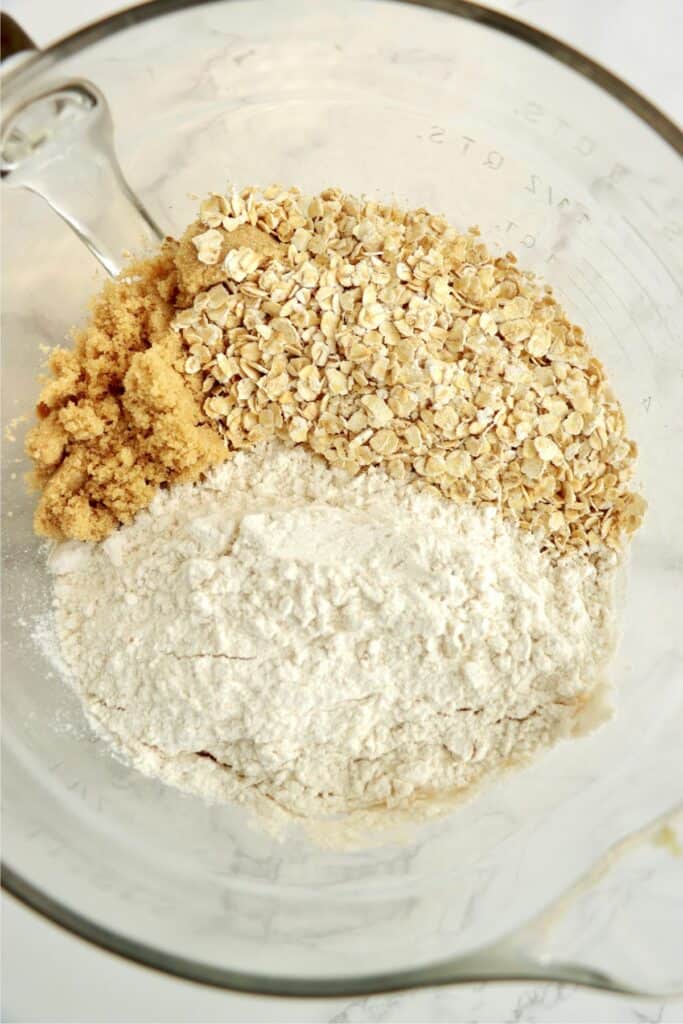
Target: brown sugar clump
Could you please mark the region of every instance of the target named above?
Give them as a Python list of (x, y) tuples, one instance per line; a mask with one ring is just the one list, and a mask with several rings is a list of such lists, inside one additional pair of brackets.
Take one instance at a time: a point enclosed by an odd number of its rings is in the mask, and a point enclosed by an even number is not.
[[(195, 294), (225, 280), (224, 258), (231, 249), (248, 248), (266, 259), (286, 255), (286, 248), (265, 232), (249, 224), (243, 224), (229, 232), (205, 231), (201, 221), (196, 221), (187, 228), (179, 242), (175, 259), (178, 276), (178, 308), (191, 305)], [(202, 260), (206, 250), (196, 240), (200, 240), (207, 235), (213, 236), (215, 248), (210, 265)], [(207, 248), (211, 251), (211, 236)]]
[(178, 281), (174, 260), (178, 244), (167, 241), (158, 257), (130, 268), (125, 279), (107, 283), (95, 303), (89, 324), (76, 335), (74, 350), (56, 349), (49, 362), (53, 375), (43, 386), (37, 408), (39, 422), (28, 435), (27, 451), (34, 462), (34, 481), (42, 490), (34, 521), (36, 532), (49, 537), (100, 540), (149, 504), (160, 485), (193, 480), (228, 455), (226, 445), (207, 422), (193, 385), (173, 366), (179, 355), (179, 340), (170, 327)]

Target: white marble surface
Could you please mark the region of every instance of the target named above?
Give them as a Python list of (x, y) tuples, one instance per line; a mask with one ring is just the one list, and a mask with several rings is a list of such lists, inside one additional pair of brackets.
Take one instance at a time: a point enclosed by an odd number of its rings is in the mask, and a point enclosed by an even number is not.
[[(11, 1021), (409, 1021), (683, 1021), (683, 1003), (623, 999), (558, 985), (478, 985), (352, 1000), (279, 1000), (235, 995), (198, 987), (139, 968), (97, 950), (50, 925), (3, 896), (3, 1019)], [(683, 6), (679, 0), (655, 0), (647, 7), (637, 0), (500, 0), (492, 5), (540, 26), (596, 57), (653, 99), (661, 108), (681, 120), (683, 91), (678, 50), (683, 33)], [(14, 15), (41, 45), (120, 7), (106, 0), (59, 0), (5, 0), (5, 10)]]

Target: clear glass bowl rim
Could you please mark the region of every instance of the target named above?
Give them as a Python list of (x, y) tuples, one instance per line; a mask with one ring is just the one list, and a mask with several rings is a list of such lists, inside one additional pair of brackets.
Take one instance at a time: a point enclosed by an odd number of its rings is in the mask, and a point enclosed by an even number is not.
[[(477, 953), (413, 970), (351, 978), (276, 977), (215, 968), (197, 961), (170, 955), (103, 927), (45, 893), (2, 860), (1, 883), (4, 890), (27, 907), (68, 932), (122, 958), (176, 977), (222, 989), (264, 995), (298, 997), (347, 997), (446, 984), (497, 981), (539, 980), (543, 969), (524, 974), (517, 970), (509, 973), (487, 970), (484, 957), (478, 962)], [(575, 48), (528, 23), (469, 0), (393, 0), (471, 20), (523, 41), (581, 74), (627, 107), (683, 157), (683, 131), (672, 119), (620, 77)], [(230, 0), (149, 0), (92, 23), (64, 37), (43, 50), (37, 50), (2, 76), (4, 105), (8, 108), (15, 90), (46, 66), (72, 55), (116, 33), (174, 12), (212, 3), (226, 3)], [(591, 987), (620, 990), (607, 977), (579, 969), (565, 980)], [(546, 980), (552, 980), (552, 969)]]

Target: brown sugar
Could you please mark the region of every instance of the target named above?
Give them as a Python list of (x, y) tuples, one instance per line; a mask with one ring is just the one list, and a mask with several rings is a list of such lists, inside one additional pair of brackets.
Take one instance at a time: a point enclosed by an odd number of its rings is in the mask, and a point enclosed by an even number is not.
[(242, 225), (230, 232), (221, 232), (222, 237), (220, 246), (217, 250), (217, 263), (207, 264), (200, 261), (197, 247), (193, 239), (199, 237), (204, 230), (201, 222), (197, 221), (190, 225), (184, 233), (178, 245), (175, 260), (178, 276), (178, 286), (177, 305), (181, 308), (192, 304), (193, 298), (197, 293), (225, 280), (223, 261), (229, 250), (240, 248), (247, 248), (261, 255), (266, 259), (285, 254), (284, 247), (265, 232), (248, 224)]
[(89, 324), (77, 333), (73, 350), (56, 349), (49, 362), (54, 376), (43, 385), (37, 408), (39, 421), (27, 438), (27, 452), (34, 461), (34, 482), (42, 489), (34, 521), (36, 532), (49, 537), (99, 541), (150, 503), (158, 487), (178, 481), (190, 481), (227, 456), (226, 445), (207, 422), (191, 383), (173, 366), (179, 355), (179, 339), (169, 328), (178, 283), (174, 259), (178, 243), (166, 242), (159, 257), (130, 268), (125, 279), (107, 283), (95, 303)]

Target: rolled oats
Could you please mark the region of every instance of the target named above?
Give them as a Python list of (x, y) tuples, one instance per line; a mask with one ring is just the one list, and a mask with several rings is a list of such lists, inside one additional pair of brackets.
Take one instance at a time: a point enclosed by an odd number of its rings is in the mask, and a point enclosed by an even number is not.
[(211, 286), (193, 292), (189, 308), (177, 311), (172, 326), (182, 339), (185, 355), (181, 368), (201, 385), (205, 412), (234, 450), (274, 436), (309, 445), (330, 463), (353, 473), (368, 465), (382, 465), (397, 480), (412, 472), (418, 485), (436, 489), (454, 500), (494, 504), (557, 552), (606, 545), (614, 548), (641, 523), (644, 499), (629, 490), (637, 446), (626, 438), (623, 413), (581, 331), (568, 320), (549, 289), (517, 267), (514, 255), (490, 256), (474, 228), (463, 234), (425, 210), (404, 210), (327, 189), (312, 198), (276, 186), (210, 196), (201, 204), (199, 221), (187, 231), (200, 263), (211, 266)]
[(223, 236), (220, 231), (210, 228), (204, 232), (196, 235), (192, 239), (197, 251), (197, 258), (201, 263), (209, 265), (216, 264), (219, 260), (223, 242)]

